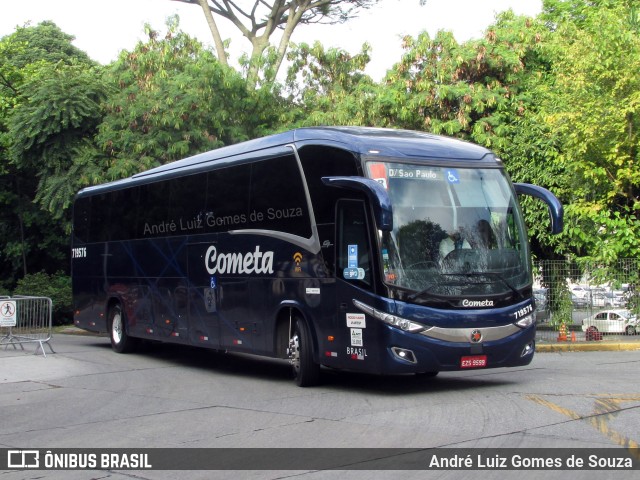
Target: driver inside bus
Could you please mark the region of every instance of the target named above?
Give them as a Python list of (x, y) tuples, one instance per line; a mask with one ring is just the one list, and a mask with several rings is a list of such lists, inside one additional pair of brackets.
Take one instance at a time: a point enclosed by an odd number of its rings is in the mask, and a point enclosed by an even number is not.
[(463, 234), (462, 228), (457, 231), (451, 233), (440, 242), (439, 249), (440, 258), (444, 259), (451, 251), (461, 249), (471, 249), (471, 246)]
[(496, 248), (497, 243), (495, 235), (490, 223), (484, 219), (480, 219), (475, 228), (474, 234), (470, 240), (472, 248), (476, 248), (489, 249)]
[(496, 244), (495, 235), (489, 222), (484, 219), (478, 221), (472, 232), (470, 233), (461, 228), (445, 237), (440, 243), (439, 248), (440, 258), (443, 259), (453, 250), (466, 249), (488, 249), (495, 248)]

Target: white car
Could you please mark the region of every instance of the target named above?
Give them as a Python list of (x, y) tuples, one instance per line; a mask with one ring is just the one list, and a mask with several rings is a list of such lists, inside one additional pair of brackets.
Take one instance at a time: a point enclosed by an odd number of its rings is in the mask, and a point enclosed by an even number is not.
[(575, 295), (576, 297), (581, 298), (590, 298), (591, 294), (591, 292), (589, 288), (584, 286), (575, 286), (571, 288), (571, 293)]
[(582, 323), (582, 330), (586, 332), (616, 333), (632, 335), (636, 334), (639, 329), (637, 318), (630, 313), (627, 309), (614, 309), (612, 310), (604, 310), (594, 314), (584, 319)]

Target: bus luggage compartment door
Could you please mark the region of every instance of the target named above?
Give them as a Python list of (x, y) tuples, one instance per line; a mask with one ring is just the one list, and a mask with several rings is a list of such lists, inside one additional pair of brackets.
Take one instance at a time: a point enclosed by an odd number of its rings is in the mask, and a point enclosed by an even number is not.
[(188, 305), (189, 311), (189, 337), (192, 344), (205, 347), (220, 348), (220, 320), (219, 315), (220, 293), (216, 278), (208, 275), (203, 267), (206, 245), (200, 244), (189, 245), (189, 263), (188, 267), (189, 283)]

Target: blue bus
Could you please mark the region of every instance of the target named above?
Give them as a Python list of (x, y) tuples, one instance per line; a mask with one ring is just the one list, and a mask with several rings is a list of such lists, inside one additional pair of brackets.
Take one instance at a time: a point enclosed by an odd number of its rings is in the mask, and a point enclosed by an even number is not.
[(562, 205), (549, 190), (529, 184), (512, 184), (499, 159), (489, 150), (469, 143), (421, 132), (353, 127), (302, 128), (229, 146), (170, 163), (115, 182), (84, 188), (75, 197), (71, 253), (75, 326), (91, 331), (109, 332), (115, 352), (131, 352), (141, 340), (169, 342), (290, 360), (297, 385), (310, 387), (321, 380), (321, 367), (382, 374), (412, 373), (433, 376), (442, 371), (519, 366), (531, 363), (535, 348), (535, 305), (532, 288), (532, 269), (527, 234), (516, 194), (538, 197), (548, 205), (552, 233), (562, 231)]

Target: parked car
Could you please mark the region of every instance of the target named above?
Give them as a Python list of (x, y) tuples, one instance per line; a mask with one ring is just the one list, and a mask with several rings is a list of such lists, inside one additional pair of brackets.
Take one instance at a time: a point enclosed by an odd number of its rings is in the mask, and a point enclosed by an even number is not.
[(617, 308), (625, 306), (625, 300), (623, 296), (615, 294), (614, 292), (598, 292), (593, 294), (591, 298), (592, 306), (597, 307), (608, 307)]
[(573, 308), (578, 309), (586, 309), (589, 305), (589, 299), (586, 297), (580, 297), (572, 293), (571, 295), (571, 299), (573, 307)]
[(582, 322), (582, 330), (586, 332), (616, 333), (634, 335), (640, 330), (638, 327), (638, 319), (625, 309), (602, 310), (584, 319)]
[(534, 289), (533, 292), (536, 304), (537, 311), (538, 310), (546, 310), (548, 306), (547, 303), (547, 289)]
[(577, 297), (581, 299), (585, 298), (587, 299), (589, 298), (591, 293), (589, 287), (583, 286), (575, 286), (571, 288), (571, 293)]
[(533, 294), (534, 294), (536, 310), (536, 318), (538, 322), (546, 322), (549, 318), (549, 307), (547, 297), (547, 289), (534, 289)]

